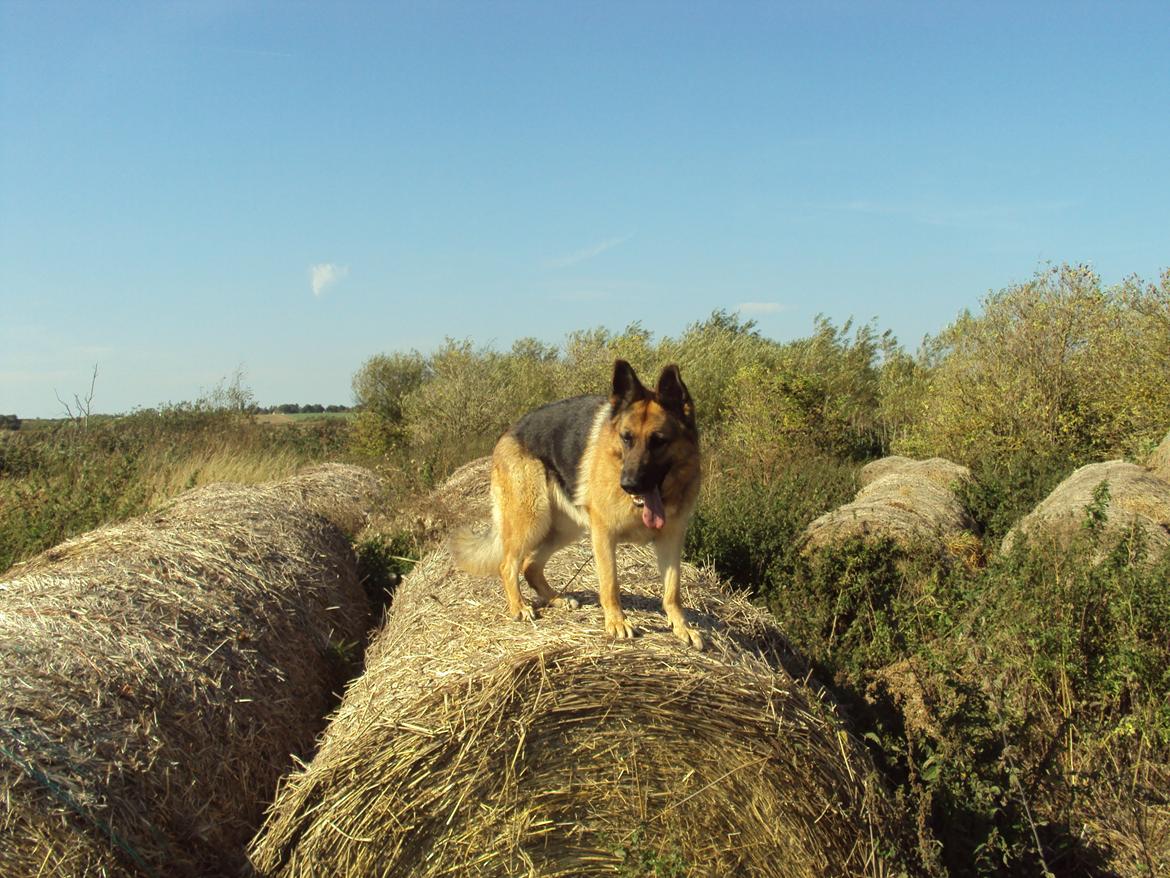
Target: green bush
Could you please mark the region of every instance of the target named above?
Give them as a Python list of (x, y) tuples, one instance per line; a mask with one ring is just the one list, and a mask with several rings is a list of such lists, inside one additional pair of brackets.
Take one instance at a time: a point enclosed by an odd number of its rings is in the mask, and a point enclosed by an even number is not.
[(687, 534), (687, 553), (692, 558), (710, 563), (725, 577), (765, 598), (783, 587), (794, 565), (800, 534), (811, 520), (848, 499), (855, 487), (855, 467), (826, 457), (813, 455), (772, 459), (765, 467), (753, 459), (752, 449), (736, 449), (733, 453), (713, 454), (707, 466), (702, 494)]
[(701, 431), (708, 431), (738, 416), (736, 399), (732, 389), (740, 372), (750, 368), (766, 369), (775, 363), (781, 346), (758, 333), (755, 321), (746, 321), (728, 311), (716, 311), (707, 320), (690, 325), (677, 340), (664, 339), (655, 358), (657, 365), (673, 362), (679, 364), (682, 376), (697, 404), (697, 419)]
[(558, 397), (555, 352), (529, 340), (518, 342), (511, 355), (472, 347), (470, 343), (449, 341), (430, 358), (428, 365), (431, 376), (403, 399), (402, 406), (406, 437), (412, 456), (431, 481), (441, 479), (465, 461), (489, 453), (499, 436), (524, 413)]
[(1099, 277), (1087, 267), (1064, 265), (1038, 274), (1032, 280), (988, 296), (978, 317), (967, 312), (928, 344), (923, 366), (931, 373), (920, 420), (895, 447), (908, 454), (938, 454), (971, 465), (999, 457), (1022, 454), (1045, 458), (1132, 454), (1163, 435), (1170, 418), (1170, 324), (1170, 273), (1163, 275), (1160, 285), (1144, 285), (1134, 278), (1112, 288), (1103, 288)]
[(578, 395), (608, 395), (615, 358), (628, 359), (646, 384), (652, 387), (663, 365), (677, 361), (698, 405), (697, 415), (703, 430), (715, 427), (735, 406), (728, 392), (737, 370), (769, 356), (779, 346), (762, 338), (751, 324), (723, 312), (715, 312), (707, 321), (690, 326), (678, 340), (667, 338), (657, 341), (637, 323), (616, 334), (602, 328), (571, 333), (560, 348), (528, 338), (517, 341), (507, 353), (473, 346), (469, 341), (447, 340), (439, 350), (425, 357), (417, 353), (376, 356), (366, 362), (354, 378), (354, 392), (362, 410), (354, 429), (355, 450), (364, 455), (405, 455), (433, 483), (470, 458), (489, 452), (498, 436), (526, 412), (543, 403)]
[(375, 609), (382, 609), (390, 603), (394, 592), (404, 576), (410, 572), (419, 557), (420, 548), (411, 535), (403, 533), (389, 534), (371, 534), (356, 542), (355, 548), (358, 564), (358, 573), (367, 596)]
[(972, 470), (973, 479), (960, 487), (959, 496), (962, 503), (982, 529), (983, 540), (987, 546), (998, 546), (1010, 528), (1027, 514), (1076, 468), (1091, 461), (1087, 456), (1071, 457), (1055, 451), (1048, 455), (1039, 455), (1028, 452), (1016, 452), (978, 459)]
[(396, 353), (373, 356), (364, 363), (353, 377), (352, 386), (354, 397), (358, 406), (363, 412), (384, 422), (386, 429), (396, 432), (401, 428), (403, 420), (403, 400), (430, 377), (430, 367), (427, 358), (416, 351), (408, 353)]
[(781, 344), (761, 337), (753, 322), (717, 310), (707, 320), (690, 325), (680, 337), (657, 340), (635, 323), (617, 335), (603, 328), (571, 333), (561, 348), (522, 338), (507, 353), (473, 346), (471, 342), (450, 340), (427, 358), (416, 353), (378, 356), (367, 361), (354, 378), (354, 392), (364, 412), (353, 434), (361, 454), (389, 454), (393, 448), (404, 452), (433, 481), (471, 457), (488, 452), (500, 434), (525, 412), (543, 403), (573, 395), (608, 395), (615, 358), (628, 359), (647, 386), (653, 386), (662, 367), (677, 362), (695, 401), (700, 430), (717, 444), (726, 433), (729, 442), (761, 448), (754, 435), (765, 435), (780, 455), (795, 447), (860, 459), (883, 451), (891, 437), (904, 430), (911, 411), (903, 400), (922, 384), (917, 367), (888, 333), (880, 334), (871, 326), (835, 325), (821, 317), (811, 338)]
[(566, 398), (581, 395), (608, 395), (611, 387), (614, 360), (619, 358), (628, 360), (644, 383), (651, 384), (657, 377), (656, 369), (665, 363), (658, 363), (658, 351), (650, 332), (637, 323), (629, 325), (621, 334), (615, 334), (604, 328), (598, 328), (570, 333), (564, 344), (560, 359), (559, 377), (555, 384), (557, 398)]
[[(1090, 797), (1125, 814), (1128, 783), (1142, 765), (1170, 760), (1170, 595), (1170, 558), (1154, 568), (1144, 564), (1139, 538), (1132, 533), (1108, 548), (1106, 563), (1090, 563), (1100, 553), (1106, 497), (1086, 514), (1082, 540), (1069, 550), (1039, 543), (1023, 544), (983, 569), (939, 566), (933, 557), (883, 541), (852, 541), (795, 563), (767, 601), (796, 648), (835, 693), (892, 781), (928, 831), (922, 854), (927, 866), (956, 875), (1099, 874), (1101, 852), (1086, 846), (1080, 828), (1087, 815), (1077, 803)], [(1093, 785), (1084, 778), (1092, 765)]]
[(908, 394), (918, 377), (890, 334), (879, 335), (871, 325), (854, 329), (849, 321), (840, 328), (819, 317), (812, 337), (775, 347), (767, 356), (746, 363), (729, 380), (726, 391), (728, 413), (722, 430), (728, 442), (739, 447), (769, 448), (782, 456), (793, 448), (814, 450), (818, 454), (861, 460), (884, 454), (889, 438), (903, 428), (907, 416), (888, 396), (895, 393)]

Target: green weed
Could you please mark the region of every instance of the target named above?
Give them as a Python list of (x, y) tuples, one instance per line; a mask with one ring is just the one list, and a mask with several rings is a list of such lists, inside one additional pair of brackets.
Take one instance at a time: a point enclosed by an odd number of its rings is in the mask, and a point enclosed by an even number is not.
[(622, 878), (687, 878), (687, 866), (680, 849), (676, 844), (663, 851), (650, 844), (643, 827), (638, 827), (626, 841), (614, 844), (612, 851), (620, 861), (616, 874)]

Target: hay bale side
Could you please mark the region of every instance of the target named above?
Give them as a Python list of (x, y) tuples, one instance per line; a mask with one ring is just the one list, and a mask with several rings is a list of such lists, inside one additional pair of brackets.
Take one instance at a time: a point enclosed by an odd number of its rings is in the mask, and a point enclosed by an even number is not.
[(1062, 482), (1005, 536), (1001, 548), (1003, 552), (1009, 552), (1021, 536), (1049, 541), (1066, 549), (1084, 534), (1087, 508), (1093, 503), (1093, 492), (1103, 482), (1108, 482), (1109, 502), (1105, 508), (1106, 520), (1103, 531), (1104, 544), (1111, 544), (1133, 528), (1144, 536), (1149, 561), (1155, 561), (1170, 550), (1170, 484), (1139, 466), (1122, 459), (1082, 466)]
[(618, 552), (624, 607), (643, 637), (619, 643), (604, 637), (590, 548), (578, 543), (553, 556), (548, 576), (580, 600), (582, 608), (548, 610), (535, 625), (508, 621), (499, 582), (458, 572), (443, 550), (425, 557), (400, 586), (383, 631), (367, 653), (366, 673), (351, 685), (312, 762), (286, 782), (252, 848), (252, 861), (262, 876), (575, 876), (641, 874), (655, 863), (692, 876), (787, 876), (878, 875), (896, 859), (901, 830), (867, 754), (808, 689), (779, 669), (788, 647), (772, 621), (743, 598), (725, 592), (713, 576), (685, 565), (683, 580), (691, 622), (702, 629), (709, 648), (700, 654), (679, 644), (661, 610), (656, 563), (647, 548)]
[(437, 545), (445, 534), (455, 528), (490, 517), (490, 499), (488, 489), (490, 478), (491, 456), (484, 456), (461, 466), (441, 485), (421, 499), (410, 503), (403, 508), (376, 517), (370, 525), (370, 533), (388, 535), (407, 534), (415, 546), (426, 547)]
[(887, 476), (911, 476), (925, 480), (951, 492), (972, 481), (972, 476), (969, 468), (940, 457), (931, 458), (919, 461), (897, 455), (891, 455), (871, 462), (861, 468), (858, 478), (859, 485), (863, 488)]
[(12, 569), (0, 583), (0, 741), (0, 871), (5, 875), (232, 875), (246, 868), (245, 847), (293, 754), (307, 755), (343, 680), (342, 651), (363, 639), (369, 614), (347, 535), (313, 505), (328, 506), (333, 515), (356, 521), (364, 515), (358, 500), (373, 484), (362, 470), (317, 470), (268, 486), (210, 485), (187, 493), (145, 516), (83, 535)]
[(349, 536), (355, 535), (368, 524), (373, 513), (383, 504), (383, 481), (371, 471), (363, 467), (338, 463), (324, 463), (309, 467), (288, 478), (272, 483), (266, 486), (277, 492), (289, 502), (303, 505), (324, 517)]
[(1170, 431), (1161, 442), (1148, 457), (1146, 463), (1147, 468), (1151, 470), (1154, 475), (1170, 483)]
[(858, 479), (862, 486), (852, 501), (821, 516), (808, 525), (802, 537), (804, 553), (813, 553), (853, 538), (888, 538), (905, 547), (934, 546), (943, 555), (967, 554), (978, 541), (974, 534), (978, 527), (956, 496), (956, 489), (972, 478), (969, 469), (940, 458), (919, 461), (893, 456), (872, 462), (862, 469)]

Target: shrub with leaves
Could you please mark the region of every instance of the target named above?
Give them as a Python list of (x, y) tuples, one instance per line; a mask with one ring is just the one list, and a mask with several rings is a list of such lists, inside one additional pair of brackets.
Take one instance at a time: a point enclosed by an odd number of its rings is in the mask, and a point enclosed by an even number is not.
[[(727, 385), (727, 418), (723, 429), (727, 441), (736, 447), (766, 448), (765, 439), (782, 455), (792, 448), (809, 448), (818, 453), (859, 460), (882, 454), (890, 427), (882, 421), (883, 358), (893, 370), (906, 367), (895, 355), (897, 344), (889, 334), (879, 336), (872, 326), (853, 327), (849, 321), (839, 328), (826, 319), (818, 318), (814, 336), (775, 347), (767, 357), (756, 359), (741, 367)], [(885, 408), (887, 418), (896, 419), (892, 405)], [(910, 379), (890, 377), (895, 387)]]
[(926, 347), (925, 363), (932, 373), (921, 420), (895, 448), (901, 453), (945, 456), (975, 466), (985, 459), (1021, 454), (1039, 457), (1130, 454), (1150, 446), (1170, 422), (1170, 316), (1170, 275), (1163, 275), (1160, 285), (1144, 285), (1134, 278), (1112, 288), (1103, 288), (1099, 276), (1087, 267), (1064, 265), (1039, 273), (1031, 281), (988, 295), (978, 316), (965, 312)]
[(707, 430), (738, 417), (737, 402), (732, 390), (739, 373), (746, 369), (767, 369), (774, 364), (781, 345), (760, 335), (755, 321), (744, 320), (734, 313), (720, 310), (713, 313), (707, 320), (691, 324), (678, 339), (663, 339), (657, 358), (661, 363), (677, 362), (694, 399), (702, 403), (696, 408), (700, 430)]
[[(792, 567), (767, 595), (769, 606), (794, 645), (835, 692), (920, 821), (923, 859), (933, 870), (956, 875), (1114, 874), (1112, 864), (1128, 859), (1155, 864), (1149, 875), (1170, 864), (1170, 850), (1159, 843), (1157, 815), (1165, 804), (1159, 782), (1170, 762), (1170, 598), (1170, 561), (1153, 568), (1143, 563), (1140, 533), (1130, 533), (1109, 544), (1107, 488), (1085, 510), (1081, 538), (1070, 548), (1035, 542), (1021, 545), (983, 569), (935, 564), (934, 558), (889, 543), (851, 541)], [(1089, 563), (1104, 553), (1105, 563)]]
[(408, 353), (396, 353), (377, 355), (369, 358), (353, 377), (352, 386), (355, 401), (361, 409), (376, 415), (395, 425), (401, 424), (403, 417), (403, 400), (432, 375), (429, 360), (415, 350)]
[(520, 340), (509, 354), (474, 348), (471, 343), (450, 340), (428, 360), (430, 377), (402, 400), (406, 437), (415, 460), (432, 480), (441, 478), (466, 461), (489, 452), (500, 435), (524, 413), (558, 397), (556, 351), (532, 340)]

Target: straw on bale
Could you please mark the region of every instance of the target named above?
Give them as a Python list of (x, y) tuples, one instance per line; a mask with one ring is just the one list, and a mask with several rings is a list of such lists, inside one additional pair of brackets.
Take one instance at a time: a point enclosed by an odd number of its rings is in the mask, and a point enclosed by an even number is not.
[(357, 468), (330, 466), (268, 486), (211, 485), (186, 493), (148, 515), (83, 535), (12, 569), (0, 583), (0, 805), (0, 875), (233, 875), (246, 867), (245, 847), (293, 754), (307, 754), (341, 683), (339, 649), (363, 639), (369, 612), (346, 534), (327, 516), (356, 522), (377, 481)]
[(890, 456), (870, 463), (862, 469), (859, 478), (861, 486), (854, 500), (817, 518), (806, 529), (803, 536), (803, 551), (810, 553), (840, 543), (850, 538), (889, 538), (906, 547), (935, 546), (944, 554), (965, 554), (977, 540), (974, 536), (976, 524), (957, 497), (956, 490), (971, 480), (970, 471), (965, 467), (940, 458), (917, 461), (898, 456)]
[(267, 486), (284, 498), (286, 502), (304, 505), (323, 516), (348, 535), (356, 534), (367, 524), (372, 516), (382, 505), (383, 483), (373, 472), (362, 467), (337, 463), (324, 463), (306, 468), (293, 477), (271, 483)]
[(1170, 484), (1141, 467), (1123, 460), (1115, 460), (1082, 466), (1062, 482), (1005, 536), (1000, 549), (1008, 553), (1022, 535), (1035, 539), (1049, 540), (1066, 547), (1083, 535), (1089, 507), (1094, 503), (1094, 491), (1103, 483), (1107, 483), (1108, 491), (1102, 546), (1102, 554), (1124, 534), (1136, 529), (1144, 538), (1147, 560), (1158, 560), (1170, 547)]
[(1146, 465), (1156, 476), (1170, 483), (1170, 433), (1168, 433), (1147, 459)]
[(491, 457), (485, 456), (474, 460), (457, 468), (444, 483), (420, 500), (384, 515), (376, 516), (370, 527), (372, 533), (408, 534), (416, 546), (434, 546), (451, 529), (486, 518), (490, 513), (490, 501), (485, 488), (490, 479)]
[[(656, 562), (645, 547), (618, 551), (624, 608), (644, 636), (620, 643), (604, 637), (590, 548), (580, 542), (553, 556), (547, 573), (583, 603), (580, 609), (547, 610), (535, 625), (511, 622), (498, 581), (459, 573), (442, 549), (425, 557), (399, 588), (383, 631), (367, 652), (366, 672), (350, 686), (310, 765), (287, 780), (251, 850), (255, 868), (266, 876), (579, 876), (645, 873), (657, 863), (664, 874), (762, 876), (880, 875), (896, 857), (901, 831), (867, 754), (837, 723), (828, 707), (780, 668), (788, 654), (785, 640), (767, 617), (742, 597), (726, 592), (712, 575), (685, 564), (683, 579), (692, 624), (702, 627), (708, 650), (696, 652), (677, 642), (661, 609)], [(475, 489), (463, 492), (468, 503), (484, 502), (486, 470)]]

